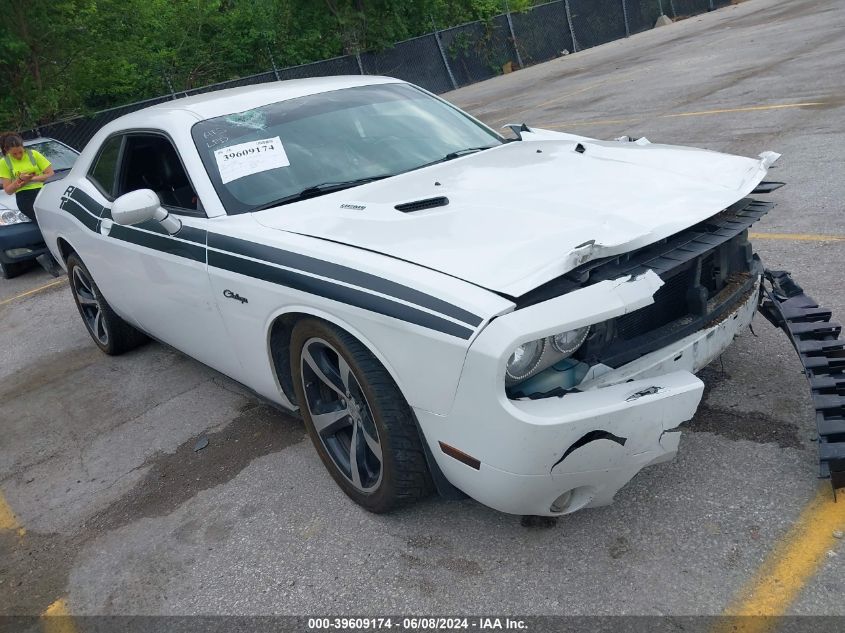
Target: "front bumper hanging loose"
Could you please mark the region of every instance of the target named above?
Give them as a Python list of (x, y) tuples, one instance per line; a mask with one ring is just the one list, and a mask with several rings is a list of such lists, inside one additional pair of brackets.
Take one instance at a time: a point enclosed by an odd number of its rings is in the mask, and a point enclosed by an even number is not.
[(820, 478), (830, 479), (835, 497), (837, 489), (845, 487), (845, 340), (839, 338), (842, 328), (841, 324), (831, 321), (831, 311), (821, 307), (794, 282), (788, 272), (765, 270), (765, 278), (771, 287), (761, 286), (759, 312), (775, 326), (784, 330), (789, 337), (799, 356), (809, 383), (816, 414), (820, 468)]

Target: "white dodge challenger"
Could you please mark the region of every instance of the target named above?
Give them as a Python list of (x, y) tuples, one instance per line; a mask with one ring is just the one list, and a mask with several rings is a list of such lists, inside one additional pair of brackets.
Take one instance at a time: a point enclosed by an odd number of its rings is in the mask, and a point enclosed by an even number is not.
[(237, 380), (273, 403), (300, 413), (322, 461), (345, 494), (370, 511), (383, 512), (437, 490), (444, 494), (461, 492), (505, 513), (554, 516), (604, 504), (643, 467), (673, 458), (679, 446), (679, 426), (695, 414), (704, 386), (694, 374), (717, 357), (750, 322), (757, 308), (763, 267), (749, 245), (747, 228), (772, 206), (745, 198), (759, 186), (776, 154), (766, 153), (755, 159), (626, 139), (609, 142), (515, 125), (512, 140), (420, 88), (392, 78), (329, 77), (226, 90), (157, 105), (114, 120), (97, 133), (65, 180), (45, 186), (35, 205), (46, 243), (67, 270), (77, 307), (95, 343), (107, 354), (120, 354), (153, 337)]

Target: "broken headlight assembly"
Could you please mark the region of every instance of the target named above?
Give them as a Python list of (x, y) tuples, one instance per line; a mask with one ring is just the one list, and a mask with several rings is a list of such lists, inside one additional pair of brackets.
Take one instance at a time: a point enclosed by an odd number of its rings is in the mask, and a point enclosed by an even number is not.
[(521, 345), (510, 355), (506, 367), (506, 387), (512, 387), (524, 382), (567, 359), (579, 349), (586, 339), (590, 330), (590, 325), (528, 342)]

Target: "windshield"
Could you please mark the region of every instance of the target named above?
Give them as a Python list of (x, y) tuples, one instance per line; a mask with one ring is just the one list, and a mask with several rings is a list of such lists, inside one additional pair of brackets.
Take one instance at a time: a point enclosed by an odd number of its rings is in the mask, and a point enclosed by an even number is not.
[(47, 141), (27, 144), (25, 148), (34, 150), (40, 153), (50, 161), (51, 165), (55, 171), (67, 170), (72, 168), (78, 156), (78, 153), (66, 146), (56, 141)]
[(434, 163), (502, 144), (503, 139), (455, 108), (408, 84), (387, 84), (344, 89), (287, 100), (240, 113), (210, 119), (197, 123), (191, 132), (206, 169), (228, 214), (241, 213), (332, 192)]

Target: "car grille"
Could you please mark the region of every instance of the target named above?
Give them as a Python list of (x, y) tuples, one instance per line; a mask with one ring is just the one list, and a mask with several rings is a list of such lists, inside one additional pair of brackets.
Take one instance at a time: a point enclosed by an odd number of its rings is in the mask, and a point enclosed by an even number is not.
[(692, 277), (689, 271), (684, 271), (669, 278), (661, 288), (655, 293), (653, 304), (632, 313), (616, 319), (617, 336), (624, 340), (632, 340), (643, 334), (672, 322), (684, 316), (689, 313), (686, 295), (692, 284)]

